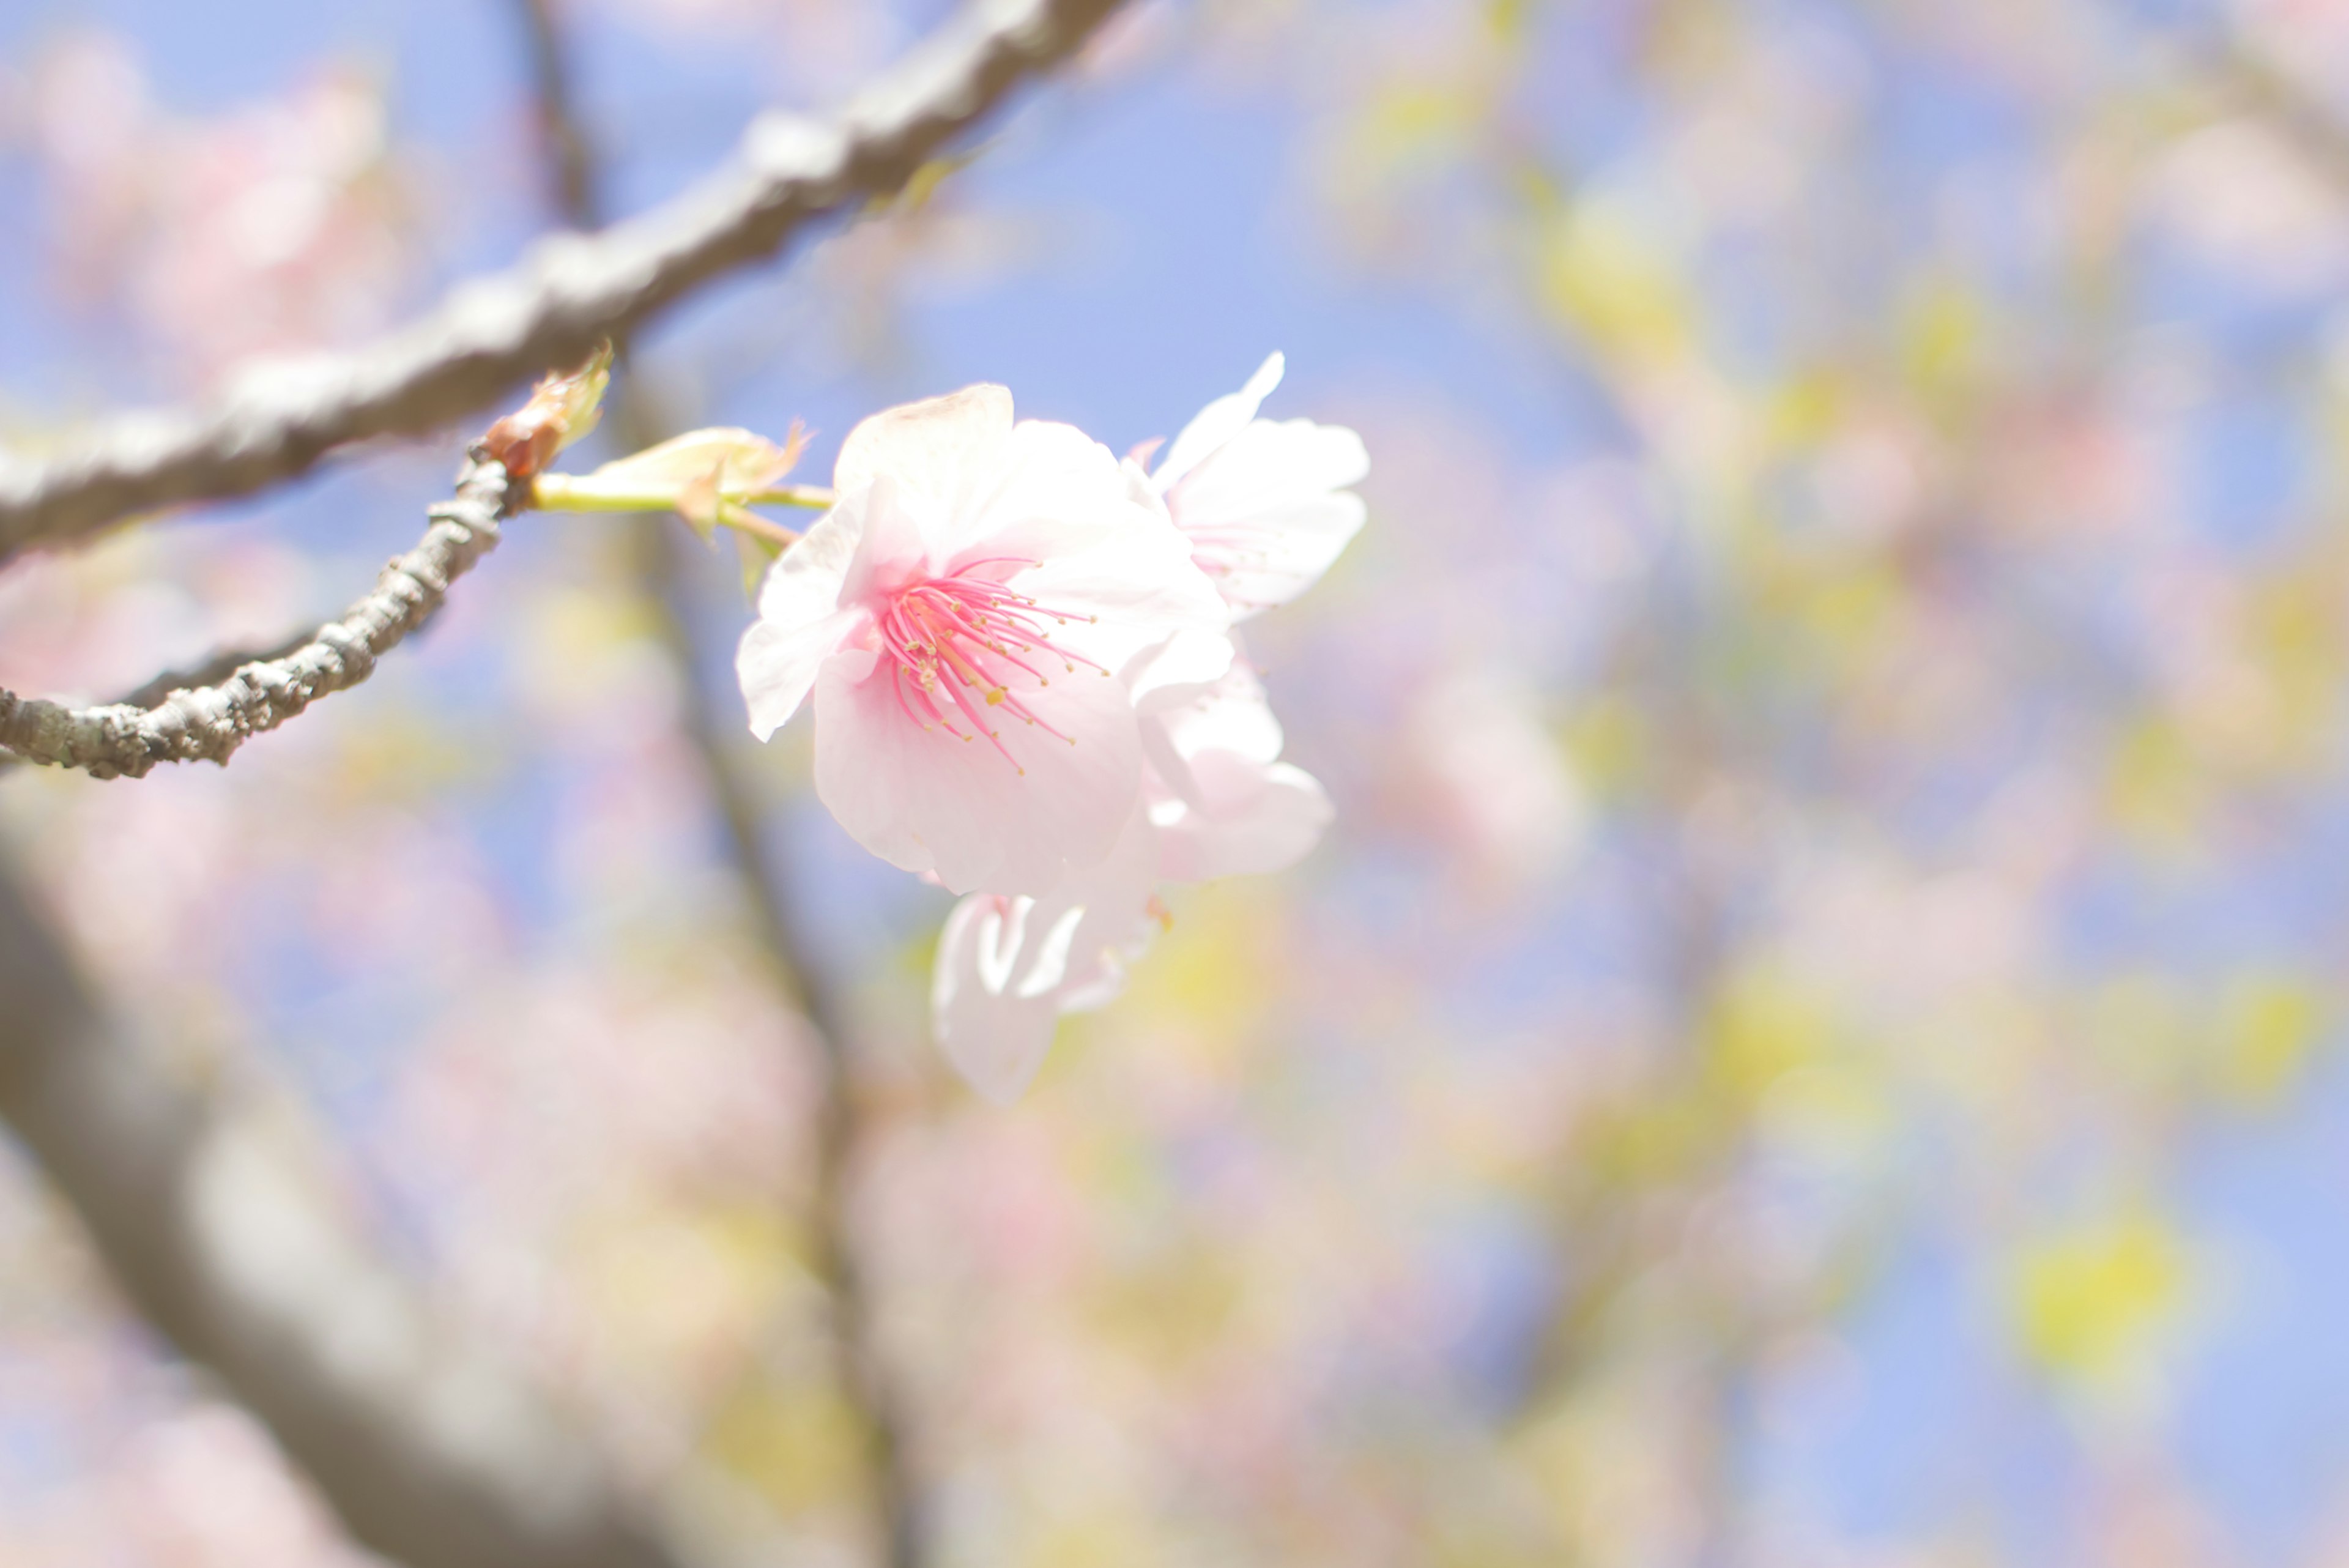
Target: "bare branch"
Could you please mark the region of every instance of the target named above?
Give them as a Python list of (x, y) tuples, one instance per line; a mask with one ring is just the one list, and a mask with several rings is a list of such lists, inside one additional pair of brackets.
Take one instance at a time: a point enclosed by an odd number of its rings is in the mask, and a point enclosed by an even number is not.
[[(797, 1002), (819, 1044), (813, 1180), (807, 1202), (812, 1272), (824, 1284), (840, 1397), (855, 1421), (879, 1556), (887, 1568), (924, 1568), (934, 1557), (917, 1482), (913, 1476), (904, 1402), (877, 1342), (873, 1302), (848, 1211), (849, 1181), (868, 1132), (856, 1085), (847, 1006), (809, 958), (798, 909), (762, 846), (755, 778), (741, 752), (743, 727), (734, 688), (713, 679), (694, 644), (687, 535), (664, 515), (645, 518), (635, 538), (637, 583), (680, 676), (685, 695), (684, 731), (702, 766), (734, 868), (748, 897), (759, 944), (780, 987)], [(553, 197), (559, 213), (581, 228), (599, 222), (601, 173), (594, 139), (574, 113), (565, 39), (549, 0), (519, 0)], [(608, 414), (624, 451), (650, 447), (673, 426), (642, 378), (629, 377), (615, 390)]]
[(112, 705), (145, 709), (154, 707), (179, 691), (215, 685), (224, 681), (248, 664), (283, 660), (317, 638), (316, 629), (306, 628), (263, 648), (231, 648), (217, 651), (197, 665), (186, 669), (163, 671), (134, 690), (116, 697)]
[(295, 1453), (358, 1542), (419, 1568), (675, 1568), (685, 1560), (623, 1501), (599, 1460), (542, 1398), (447, 1334), (398, 1275), (350, 1235), (311, 1178), (259, 1124), (211, 1094), (170, 1079), (98, 1006), (10, 867), (0, 863), (0, 1113), (79, 1216), (131, 1303), (185, 1355), (206, 1366)]
[[(244, 665), (284, 659), (313, 640), (316, 632), (306, 629), (264, 648), (233, 648), (216, 652), (199, 665), (187, 669), (164, 671), (135, 689), (115, 699), (111, 705), (142, 709), (153, 707), (181, 689), (212, 685), (223, 681)], [(0, 773), (19, 765), (26, 760), (15, 753), (0, 750)]]
[(640, 583), (684, 682), (684, 727), (708, 780), (731, 859), (749, 898), (755, 934), (780, 986), (797, 1002), (818, 1044), (812, 1180), (805, 1209), (810, 1236), (809, 1271), (824, 1285), (839, 1393), (855, 1420), (880, 1560), (889, 1568), (923, 1568), (936, 1557), (914, 1468), (905, 1400), (878, 1341), (875, 1304), (849, 1210), (852, 1179), (870, 1130), (859, 1091), (848, 1007), (829, 981), (809, 959), (801, 915), (764, 849), (753, 769), (742, 753), (738, 692), (715, 683), (694, 645), (687, 566), (692, 536), (664, 517), (646, 519), (636, 542)]
[(321, 697), (358, 684), (372, 672), (376, 661), (437, 611), (450, 586), (499, 542), (499, 524), (527, 493), (495, 462), (470, 461), (452, 499), (431, 508), (432, 522), (419, 546), (388, 565), (370, 592), (287, 654), (241, 664), (219, 684), (152, 691), (171, 676), (149, 683), (126, 702), (78, 709), (0, 690), (0, 744), (26, 761), (84, 769), (98, 777), (140, 776), (159, 762), (224, 761), (247, 737), (275, 728)]
[(540, 243), (517, 268), (460, 286), (433, 312), (398, 334), (356, 353), (256, 367), (213, 411), (131, 416), (100, 427), (53, 459), (0, 467), (0, 558), (85, 536), (126, 515), (186, 502), (242, 494), (305, 470), (333, 448), (374, 436), (421, 432), (482, 405), (545, 364), (570, 364), (717, 276), (772, 255), (812, 220), (899, 188), (938, 150), (988, 112), (1015, 85), (1068, 56), (1120, 0), (980, 0), (830, 120), (766, 114), (749, 128), (732, 168), (645, 214), (590, 236), (559, 235)]

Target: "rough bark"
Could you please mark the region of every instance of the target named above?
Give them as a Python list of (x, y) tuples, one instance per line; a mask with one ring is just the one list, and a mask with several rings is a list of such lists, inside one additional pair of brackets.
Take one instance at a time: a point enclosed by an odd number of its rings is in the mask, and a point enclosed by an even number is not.
[(353, 353), (254, 367), (215, 409), (124, 417), (94, 430), (45, 460), (0, 463), (0, 558), (85, 537), (128, 515), (189, 502), (243, 494), (307, 469), (334, 448), (376, 436), (425, 431), (481, 408), (546, 365), (571, 364), (720, 275), (771, 256), (814, 221), (900, 189), (922, 165), (994, 108), (1017, 85), (1066, 57), (1118, 5), (1119, 0), (978, 0), (906, 59), (828, 119), (769, 113), (750, 126), (732, 167), (647, 213), (590, 235), (564, 234), (543, 241), (513, 270), (470, 282), (407, 329)]
[[(276, 728), (318, 699), (365, 681), (379, 659), (438, 610), (450, 585), (498, 543), (500, 523), (526, 498), (527, 485), (511, 483), (502, 466), (472, 461), (461, 475), (454, 497), (431, 508), (431, 524), (417, 547), (388, 566), (369, 593), (289, 651), (238, 664), (214, 684), (154, 689), (171, 678), (161, 676), (122, 702), (78, 708), (0, 691), (0, 744), (21, 760), (81, 769), (98, 777), (140, 776), (160, 762), (224, 761), (250, 736)], [(198, 673), (211, 674), (221, 660), (214, 659)]]

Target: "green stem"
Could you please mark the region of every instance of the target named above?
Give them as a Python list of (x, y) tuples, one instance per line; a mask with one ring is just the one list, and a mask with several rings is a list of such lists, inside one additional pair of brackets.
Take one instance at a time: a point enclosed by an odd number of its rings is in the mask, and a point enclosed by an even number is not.
[(743, 498), (744, 504), (785, 505), (817, 510), (829, 510), (837, 501), (836, 492), (827, 487), (812, 486), (780, 486), (755, 493)]
[[(574, 475), (543, 474), (533, 483), (533, 504), (541, 510), (580, 512), (659, 512), (674, 510), (678, 497), (672, 492), (616, 493), (582, 488)], [(817, 510), (828, 509), (837, 497), (831, 489), (813, 486), (780, 486), (740, 495), (728, 495), (722, 499), (744, 505), (781, 505)]]

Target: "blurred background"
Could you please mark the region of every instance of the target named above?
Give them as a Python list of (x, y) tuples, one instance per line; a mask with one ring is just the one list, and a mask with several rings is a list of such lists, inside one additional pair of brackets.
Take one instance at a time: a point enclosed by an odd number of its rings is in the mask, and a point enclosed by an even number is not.
[[(936, 1564), (2329, 1568), (2349, 1563), (2349, 1078), (2341, 1052), (2349, 861), (2343, 680), (2349, 655), (2349, 4), (2310, 0), (1144, 0), (915, 193), (660, 320), (626, 382), (672, 422), (812, 427), (809, 480), (872, 410), (986, 379), (1120, 449), (1179, 427), (1278, 348), (1291, 370), (1267, 413), (1354, 425), (1371, 451), (1371, 524), (1319, 590), (1251, 628), (1295, 760), (1329, 784), (1338, 826), (1295, 873), (1176, 892), (1173, 927), (1115, 1005), (1066, 1023), (1039, 1084), (1008, 1110), (963, 1089), (926, 1042), (926, 965), (948, 898), (863, 854), (812, 800), (804, 723), (760, 749), (726, 711), (719, 759), (749, 781), (759, 870), (798, 912), (804, 969), (839, 1004), (859, 1144), (839, 1182), (819, 1170), (823, 1054), (778, 979), (694, 729), (695, 686), (720, 691), (748, 609), (732, 555), (688, 552), (689, 659), (647, 606), (636, 524), (533, 515), (370, 683), (213, 767), (113, 783), (26, 769), (0, 780), (5, 836), (104, 998), (173, 1080), (232, 1100), (463, 1332), (557, 1397), (632, 1489), (737, 1562), (866, 1561), (856, 1412), (829, 1368), (819, 1236), (850, 1237)], [(0, 0), (0, 441), (31, 452), (108, 409), (195, 399), (250, 355), (364, 340), (559, 223), (521, 0)], [(129, 1310), (36, 1162), (0, 1143), (0, 1565), (343, 1568), (367, 1560), (271, 1435)], [(94, 698), (335, 610), (412, 539), (470, 431), (454, 431), (0, 576), (0, 685)], [(929, 0), (570, 0), (554, 10), (609, 212), (646, 208), (716, 162), (762, 106), (833, 104), (947, 12)]]

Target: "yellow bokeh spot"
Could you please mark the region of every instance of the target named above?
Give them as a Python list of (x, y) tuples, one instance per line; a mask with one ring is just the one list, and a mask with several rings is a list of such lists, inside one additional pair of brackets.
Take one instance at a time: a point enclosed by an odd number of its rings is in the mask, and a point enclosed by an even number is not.
[(1537, 283), (1543, 304), (1573, 328), (1604, 358), (1642, 366), (1682, 358), (1689, 348), (1693, 310), (1666, 254), (1622, 215), (1588, 201), (1568, 208), (1544, 233)]
[(1258, 883), (1240, 881), (1215, 884), (1191, 891), (1183, 900), (1180, 919), (1161, 904), (1162, 934), (1146, 961), (1135, 966), (1123, 1012), (1188, 1024), (1201, 1036), (1231, 1044), (1245, 1036), (1278, 988), (1275, 969), (1278, 943), (1270, 928), (1274, 913), (1263, 905), (1268, 890)]
[(2041, 1243), (2024, 1253), (2017, 1267), (2013, 1285), (2013, 1306), (2020, 1345), (2035, 1363), (2059, 1376), (2099, 1383), (2125, 1376), (2141, 1364), (2180, 1306), (2189, 1274), (2185, 1247), (2170, 1228), (2155, 1217), (2138, 1214), (2107, 1227), (2089, 1228)]
[(702, 1457), (787, 1515), (833, 1506), (866, 1483), (859, 1469), (861, 1434), (855, 1418), (830, 1390), (820, 1386), (789, 1387), (753, 1378), (736, 1384), (715, 1412), (702, 1437)]
[(1456, 88), (1423, 82), (1399, 83), (1374, 95), (1361, 123), (1361, 146), (1375, 168), (1430, 161), (1432, 156), (1459, 144), (1478, 120), (1478, 107), (1473, 96)]
[(2111, 811), (2118, 823), (2144, 841), (2180, 846), (2190, 838), (2204, 805), (2205, 783), (2192, 748), (2177, 724), (2155, 716), (2134, 724), (2113, 751), (2106, 783)]
[(1707, 1024), (1707, 1042), (1716, 1079), (1725, 1087), (1744, 1096), (1754, 1096), (1781, 1077), (1823, 1057), (1835, 1044), (1835, 1022), (1825, 998), (1778, 968), (1761, 964), (1736, 972), (1723, 988)]
[(1817, 445), (1836, 431), (1847, 414), (1849, 400), (1841, 378), (1827, 369), (1811, 369), (1795, 377), (1775, 389), (1766, 405), (1766, 427), (1772, 445), (1783, 449), (1805, 449)]
[(2324, 1031), (2326, 1011), (2322, 998), (2308, 983), (2289, 977), (2265, 976), (2240, 981), (2230, 988), (2222, 1007), (2214, 1074), (2221, 1092), (2241, 1104), (2272, 1103), (2295, 1083)]
[(1904, 373), (1912, 389), (1924, 400), (1946, 405), (1961, 397), (1979, 379), (1990, 313), (1973, 291), (1947, 281), (1922, 289), (1905, 305), (1899, 326), (1899, 352)]
[(1649, 716), (1636, 704), (1617, 696), (1591, 702), (1576, 711), (1564, 726), (1561, 738), (1570, 773), (1596, 797), (1620, 797), (1633, 793), (1647, 767), (1651, 750)]

